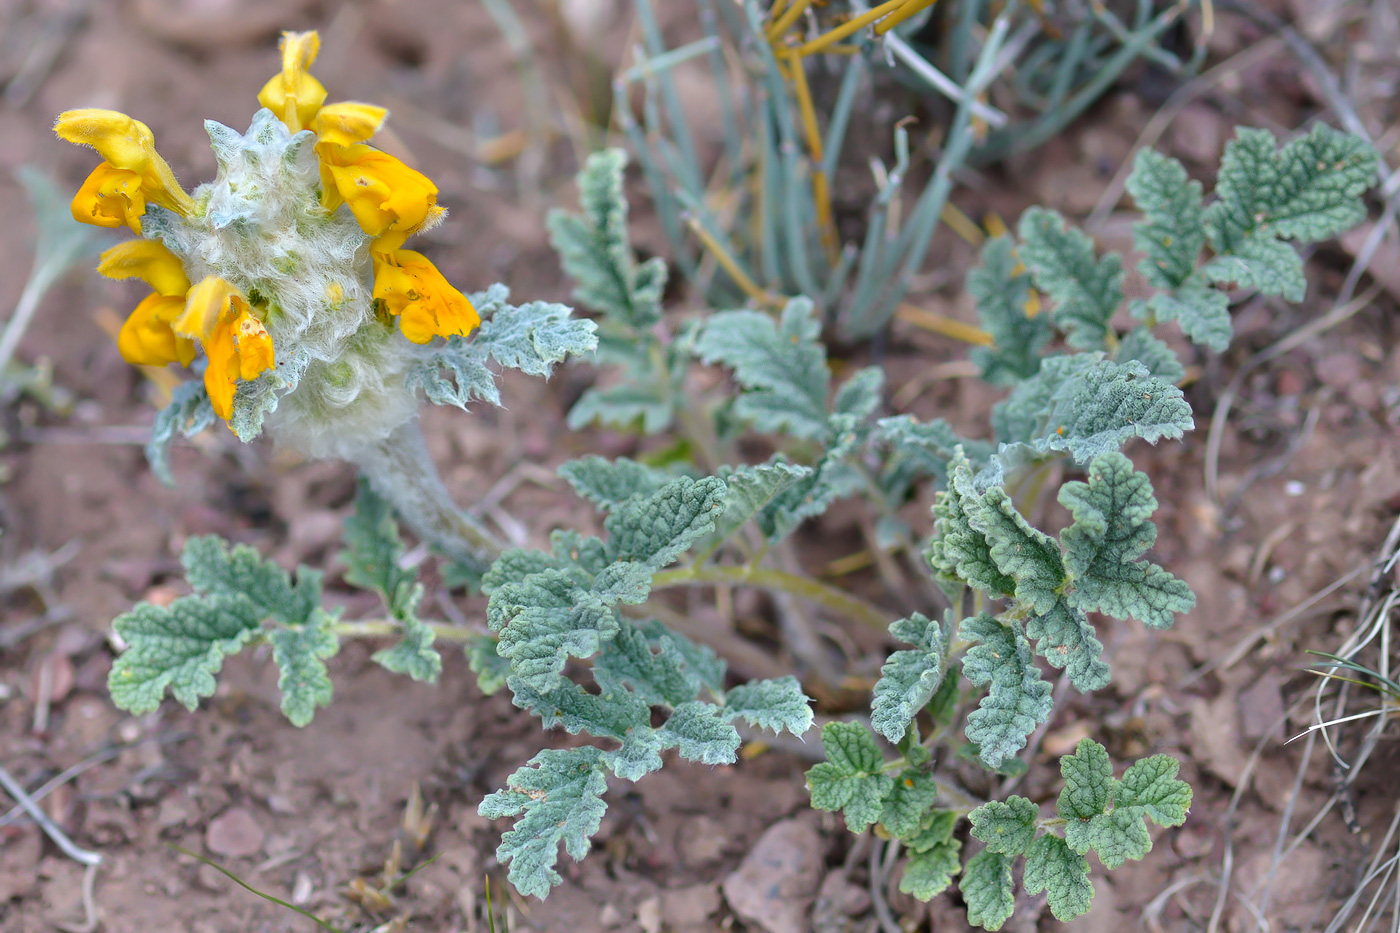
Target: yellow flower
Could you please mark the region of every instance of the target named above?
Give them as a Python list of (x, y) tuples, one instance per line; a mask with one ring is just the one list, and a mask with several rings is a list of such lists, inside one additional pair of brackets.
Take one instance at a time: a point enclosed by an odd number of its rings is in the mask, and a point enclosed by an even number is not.
[(434, 336), (467, 335), (480, 324), (480, 318), (468, 300), (448, 282), (428, 259), (415, 251), (399, 249), (391, 253), (374, 253), (375, 283), (373, 295), (390, 314), (400, 317), (400, 330), (408, 340), (420, 344), (428, 343)]
[[(345, 146), (323, 143), (315, 147), (322, 160), (323, 173), (330, 176), (332, 187), (323, 188), (322, 203), (329, 211), (346, 202), (364, 231), (374, 238), (389, 233), (409, 234), (417, 230), (434, 215), (438, 189), (428, 178), (392, 156), (364, 144)], [(378, 251), (389, 252), (393, 246)]]
[(215, 276), (208, 276), (189, 290), (183, 312), (173, 324), (176, 334), (199, 339), (203, 345), (207, 360), (204, 382), (215, 413), (226, 421), (230, 418), (237, 380), (252, 380), (275, 364), (275, 354), (270, 335), (260, 320), (254, 315), (244, 296), (228, 282)]
[(315, 31), (301, 33), (284, 32), (279, 46), (282, 53), (282, 71), (269, 80), (258, 94), (259, 103), (273, 111), (294, 134), (308, 127), (327, 96), (327, 91), (307, 70), (319, 53), (320, 39)]
[[(185, 216), (194, 210), (194, 202), (180, 186), (167, 162), (156, 152), (153, 134), (145, 124), (119, 112), (99, 109), (68, 110), (59, 116), (54, 126), (55, 133), (71, 143), (92, 146), (104, 159), (109, 170), (118, 170), (133, 174), (139, 178), (139, 185), (132, 186), (133, 179), (99, 168), (84, 185), (73, 205), (73, 215), (79, 220), (104, 226), (119, 225), (96, 220), (98, 216), (108, 218), (121, 215), (121, 222), (131, 224), (130, 218), (144, 215), (146, 202), (154, 203)], [(97, 198), (124, 199), (130, 208), (100, 210), (95, 206)]]
[(311, 122), (311, 128), (315, 133), (319, 143), (341, 146), (349, 146), (368, 141), (382, 125), (388, 111), (383, 107), (357, 102), (341, 102), (322, 107)]
[(141, 176), (134, 172), (116, 168), (105, 161), (98, 165), (83, 183), (71, 204), (72, 217), (77, 221), (103, 227), (117, 227), (125, 225), (137, 234), (141, 233), (141, 217), (146, 211), (146, 200), (141, 188)]
[(126, 320), (118, 336), (118, 349), (128, 362), (138, 365), (163, 366), (174, 361), (188, 367), (196, 354), (193, 340), (175, 333), (172, 324), (184, 311), (189, 283), (180, 260), (160, 242), (151, 240), (133, 240), (104, 251), (98, 265), (99, 273), (115, 279), (140, 278), (152, 286), (155, 292), (142, 301)]

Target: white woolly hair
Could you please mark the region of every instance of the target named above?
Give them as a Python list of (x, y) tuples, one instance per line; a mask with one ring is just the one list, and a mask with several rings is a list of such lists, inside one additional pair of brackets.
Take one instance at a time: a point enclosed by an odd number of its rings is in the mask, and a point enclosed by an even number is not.
[[(211, 120), (205, 124), (219, 168), (215, 180), (194, 190), (197, 210), (187, 218), (153, 207), (144, 233), (161, 241), (181, 260), (192, 284), (212, 274), (227, 281), (244, 293), (270, 334), (279, 361), (277, 371), (261, 378), (276, 382), (267, 425), (277, 441), (317, 457), (347, 457), (356, 445), (378, 442), (416, 414), (416, 399), (404, 386), (404, 372), (419, 351), (397, 331), (376, 321), (372, 297), (373, 269), (367, 236), (346, 206), (329, 213), (320, 204), (320, 176), (314, 135), (306, 130), (293, 135), (269, 109), (257, 112), (246, 135)], [(256, 436), (261, 415), (246, 433)]]

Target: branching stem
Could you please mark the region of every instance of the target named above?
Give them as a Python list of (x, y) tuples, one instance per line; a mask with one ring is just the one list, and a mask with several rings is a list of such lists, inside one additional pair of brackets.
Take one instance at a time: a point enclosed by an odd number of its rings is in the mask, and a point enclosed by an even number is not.
[(851, 594), (815, 580), (771, 568), (709, 565), (679, 568), (659, 572), (653, 578), (653, 589), (706, 584), (746, 584), (760, 588), (789, 594), (827, 608), (882, 631), (888, 628), (891, 620), (890, 613)]

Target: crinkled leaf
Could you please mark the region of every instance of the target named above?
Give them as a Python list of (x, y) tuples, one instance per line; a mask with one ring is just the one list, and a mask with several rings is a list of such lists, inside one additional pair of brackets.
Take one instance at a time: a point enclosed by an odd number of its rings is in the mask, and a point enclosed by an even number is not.
[(724, 716), (721, 708), (707, 702), (693, 701), (676, 707), (658, 733), (664, 747), (676, 747), (683, 758), (706, 764), (733, 764), (741, 741), (737, 731)]
[(754, 681), (736, 686), (725, 695), (724, 713), (731, 719), (741, 718), (753, 726), (776, 732), (787, 731), (791, 734), (801, 736), (810, 728), (813, 720), (811, 701), (804, 693), (796, 677), (787, 676), (768, 680)]
[(643, 626), (624, 621), (615, 638), (607, 644), (596, 663), (597, 668), (606, 670), (610, 678), (627, 686), (648, 705), (677, 707), (696, 698), (702, 688), (717, 689), (714, 674), (717, 666), (722, 673), (722, 665), (708, 649), (694, 644), (653, 621)]
[(335, 656), (340, 642), (330, 627), (330, 616), (318, 612), (312, 622), (300, 626), (277, 629), (267, 633), (274, 661), (279, 670), (278, 688), (282, 694), (281, 710), (294, 726), (303, 727), (311, 721), (317, 708), (328, 706), (332, 700), (333, 687), (323, 660)]
[(230, 545), (216, 535), (189, 538), (180, 557), (187, 581), (197, 594), (245, 599), (264, 618), (270, 617), (291, 626), (308, 622), (321, 603), (321, 573), (299, 566), (295, 585), (283, 569), (271, 561), (264, 561), (256, 550), (246, 545)]
[(603, 692), (592, 695), (575, 683), (561, 679), (549, 691), (536, 691), (520, 677), (512, 676), (508, 681), (515, 705), (540, 717), (543, 728), (561, 727), (571, 734), (585, 733), (618, 741), (622, 747), (605, 753), (599, 760), (621, 778), (635, 780), (661, 767), (662, 740), (650, 726), (650, 707), (644, 700), (617, 680), (608, 679), (605, 671), (594, 668)]
[(938, 797), (938, 787), (933, 775), (919, 768), (907, 768), (895, 778), (893, 787), (885, 801), (879, 821), (894, 837), (906, 837), (918, 833), (924, 818)]
[(107, 683), (114, 703), (128, 712), (143, 714), (157, 709), (167, 689), (187, 708), (194, 711), (201, 697), (212, 696), (216, 686), (214, 675), (218, 673), (225, 657), (236, 653), (260, 633), (264, 613), (249, 600), (239, 596), (182, 597), (163, 607), (144, 603), (114, 619), (113, 628), (128, 647), (114, 661)]
[[(1161, 322), (1176, 320), (1184, 333), (1192, 342), (1222, 353), (1233, 339), (1233, 326), (1229, 311), (1229, 297), (1223, 292), (1193, 278), (1180, 288), (1170, 293), (1159, 293), (1146, 302), (1145, 307)], [(1154, 374), (1165, 379), (1169, 378), (1154, 370)]]
[(758, 513), (755, 522), (772, 544), (780, 541), (805, 520), (824, 513), (835, 500), (850, 495), (862, 485), (862, 476), (845, 461), (860, 440), (853, 415), (838, 414), (831, 416), (827, 424), (826, 449), (809, 474), (799, 478), (775, 495)]
[(1176, 290), (1194, 273), (1197, 261), (1205, 243), (1204, 210), (1201, 184), (1190, 179), (1184, 166), (1175, 159), (1145, 148), (1138, 151), (1126, 188), (1145, 217), (1134, 225), (1133, 235), (1135, 248), (1146, 254), (1137, 268), (1151, 286), (1164, 290)]
[(610, 461), (595, 455), (566, 462), (558, 468), (558, 473), (572, 486), (576, 493), (604, 510), (608, 510), (635, 496), (653, 494), (675, 478), (673, 474), (625, 457)]
[(724, 482), (714, 476), (696, 480), (683, 477), (672, 481), (650, 495), (635, 497), (617, 505), (604, 522), (609, 534), (609, 548), (615, 560), (635, 562), (659, 569), (673, 562), (696, 541), (714, 529), (716, 517), (724, 510), (726, 490)]
[(1085, 738), (1078, 743), (1075, 753), (1062, 757), (1060, 761), (1061, 772), (1065, 782), (1057, 801), (1057, 814), (1067, 821), (1085, 820), (1106, 810), (1112, 802), (1117, 783), (1112, 774), (1112, 766), (1106, 748), (1091, 739)]
[(972, 835), (987, 844), (988, 849), (1010, 856), (1025, 854), (1035, 837), (1039, 817), (1039, 808), (1027, 798), (1011, 795), (1005, 802), (991, 801), (976, 808), (969, 814)]
[(917, 646), (914, 650), (901, 650), (891, 654), (881, 669), (881, 675), (873, 690), (872, 724), (877, 732), (896, 744), (904, 738), (911, 720), (929, 703), (943, 678), (944, 645), (939, 623), (915, 612), (910, 618), (893, 623), (890, 631), (895, 637)]
[(1143, 364), (1153, 377), (1173, 384), (1178, 383), (1184, 378), (1185, 370), (1176, 354), (1165, 342), (1154, 336), (1148, 328), (1139, 325), (1121, 337), (1116, 354), (1116, 361), (1135, 360)]
[(1045, 834), (1035, 840), (1027, 854), (1023, 882), (1026, 893), (1033, 895), (1047, 890), (1049, 907), (1056, 919), (1066, 922), (1090, 910), (1094, 891), (1089, 876), (1089, 867), (1086, 859), (1069, 848), (1064, 840), (1052, 834)]
[(1066, 332), (1069, 345), (1078, 349), (1096, 350), (1105, 347), (1109, 321), (1123, 301), (1122, 285), (1123, 273), (1120, 257), (1112, 253), (1096, 259), (1093, 241), (1077, 229), (1067, 228), (1063, 217), (1051, 210), (1031, 208), (1022, 215), (1019, 225), (1020, 258), (1033, 273), (1036, 286), (1051, 298), (1054, 325)]
[(561, 304), (536, 301), (517, 306), (509, 304), (509, 289), (498, 284), (468, 297), (483, 321), (471, 335), (450, 337), (442, 344), (425, 348), (404, 378), (409, 389), (421, 389), (432, 403), (466, 408), (471, 401), (480, 399), (499, 407), (502, 403), (496, 376), (489, 364), (547, 377), (555, 365), (569, 356), (590, 355), (599, 345), (594, 322), (572, 317), (571, 309)]
[(478, 686), (482, 693), (488, 696), (495, 694), (505, 685), (510, 672), (510, 661), (497, 653), (498, 638), (487, 635), (481, 635), (471, 639), (464, 648), (470, 668), (477, 676)]
[(1052, 337), (1050, 315), (1029, 316), (1027, 308), (1031, 295), (1031, 277), (1022, 269), (1011, 238), (1003, 236), (987, 241), (981, 252), (982, 265), (969, 273), (966, 282), (967, 291), (976, 301), (982, 327), (993, 339), (993, 346), (973, 348), (970, 355), (973, 362), (981, 368), (983, 378), (993, 385), (1010, 386), (1034, 375), (1039, 369), (1041, 352)]
[(1135, 360), (1117, 362), (1103, 358), (1102, 354), (1076, 354), (1046, 358), (1037, 376), (1016, 387), (1007, 399), (993, 409), (993, 423), (999, 439), (1008, 444), (1025, 444), (1037, 452), (1066, 451), (1082, 464), (1096, 456), (1117, 449), (1131, 437), (1140, 437), (1154, 444), (1162, 438), (1175, 439), (1194, 427), (1190, 406), (1178, 387), (1150, 375), (1145, 365)]
[(946, 486), (949, 466), (958, 447), (962, 446), (966, 459), (980, 469), (995, 452), (995, 446), (982, 441), (965, 439), (956, 434), (946, 422), (940, 419), (925, 423), (918, 422), (910, 415), (882, 419), (876, 423), (876, 435), (879, 441), (890, 448), (890, 456), (881, 478), (881, 487), (896, 501), (903, 500), (916, 480), (932, 476), (940, 486)]
[(765, 464), (734, 467), (722, 467), (718, 475), (726, 483), (725, 509), (716, 522), (713, 539), (724, 540), (748, 521), (759, 515), (775, 498), (780, 496), (800, 481), (811, 478), (814, 472), (812, 468), (775, 459)]
[(1037, 640), (1036, 651), (1054, 667), (1065, 669), (1073, 686), (1082, 693), (1103, 689), (1110, 681), (1110, 668), (1102, 658), (1103, 644), (1097, 639), (1095, 630), (1083, 613), (1071, 606), (1061, 596), (1047, 613), (1032, 616), (1027, 620), (1026, 629), (1028, 638)]
[(827, 399), (830, 383), (825, 349), (820, 342), (820, 323), (813, 317), (811, 300), (799, 298), (788, 301), (778, 323), (767, 314), (751, 311), (725, 311), (710, 316), (694, 347), (700, 359), (709, 364), (720, 363), (733, 369), (737, 381), (745, 390), (734, 405), (736, 414), (760, 431), (787, 433), (799, 437), (820, 438), (827, 432)]
[(979, 514), (981, 498), (974, 488), (971, 467), (960, 448), (950, 462), (947, 488), (936, 497), (934, 508), (934, 536), (925, 555), (936, 573), (946, 581), (966, 584), (997, 596), (1008, 596), (1015, 592), (1016, 581), (1001, 571), (991, 553), (992, 544), (974, 522), (974, 516)]
[(1065, 842), (1073, 850), (1083, 856), (1091, 847), (1107, 869), (1116, 869), (1128, 860), (1140, 860), (1152, 849), (1152, 840), (1138, 809), (1116, 809), (1110, 812), (1096, 815), (1084, 822), (1071, 824), (1066, 827)]
[(1167, 827), (1179, 826), (1184, 822), (1192, 800), (1192, 789), (1184, 782), (1176, 779), (1180, 763), (1168, 755), (1155, 755), (1137, 762), (1126, 771), (1120, 782), (1118, 804), (1120, 808), (1138, 808), (1160, 826)]
[(434, 646), (435, 634), (432, 628), (417, 617), (416, 606), (422, 591), (420, 586), (414, 590), (412, 600), (404, 605), (405, 612), (399, 618), (403, 628), (402, 638), (395, 646), (378, 651), (372, 656), (372, 660), (391, 671), (406, 675), (416, 681), (435, 684), (440, 676), (442, 668), (441, 656)]
[(967, 906), (968, 923), (990, 931), (998, 931), (1014, 911), (1015, 899), (1012, 871), (1012, 858), (985, 848), (965, 864), (959, 887)]
[(906, 864), (898, 889), (925, 903), (946, 890), (961, 869), (959, 854), (962, 841), (953, 839), (926, 852), (912, 855)]
[(847, 827), (851, 832), (860, 833), (879, 819), (886, 798), (893, 789), (894, 778), (882, 771), (884, 763), (883, 757), (870, 732), (858, 723), (832, 722), (822, 729), (822, 743), (827, 759), (809, 769), (806, 776), (813, 806), (818, 809), (844, 812)]
[(568, 657), (589, 658), (619, 630), (614, 610), (586, 588), (589, 580), (576, 570), (547, 570), (520, 581), (503, 584), (492, 593), (487, 612), (488, 625), (501, 636), (497, 653), (511, 659), (515, 674), (538, 690), (548, 690), (559, 678)]
[(838, 388), (832, 401), (832, 413), (849, 415), (860, 421), (870, 417), (880, 405), (881, 393), (884, 383), (884, 372), (880, 367), (873, 366), (860, 369), (852, 375)]
[(417, 573), (399, 566), (404, 550), (393, 511), (388, 502), (374, 492), (367, 481), (362, 480), (359, 485), (353, 514), (344, 521), (344, 540), (348, 548), (339, 555), (347, 567), (345, 578), (347, 583), (379, 592), (395, 618), (402, 618), (411, 611), (406, 604), (418, 602), (414, 595)]
[(1024, 747), (1027, 736), (1048, 717), (1052, 706), (1051, 685), (1043, 681), (1032, 657), (1029, 644), (1017, 624), (1004, 625), (984, 614), (964, 620), (960, 630), (960, 638), (978, 642), (963, 658), (963, 675), (975, 685), (991, 685), (988, 694), (982, 698), (978, 709), (969, 714), (966, 729), (967, 740), (978, 744), (982, 760), (993, 769)]
[(1060, 534), (1072, 586), (1065, 597), (1072, 606), (1084, 611), (1099, 611), (1120, 619), (1134, 617), (1154, 628), (1170, 627), (1174, 613), (1188, 612), (1196, 602), (1189, 586), (1159, 566), (1139, 559), (1156, 540), (1156, 529), (1150, 519), (1157, 506), (1147, 474), (1134, 471), (1131, 460), (1117, 452), (1095, 458), (1088, 468), (1088, 483), (1076, 481), (1064, 484), (1058, 499), (1074, 518), (1074, 523)]
[(568, 413), (567, 424), (572, 430), (579, 430), (595, 422), (605, 426), (626, 430), (636, 425), (644, 434), (655, 434), (664, 430), (670, 425), (675, 414), (675, 398), (658, 384), (624, 382), (610, 387), (588, 389)]
[(576, 281), (575, 297), (582, 303), (637, 330), (646, 330), (659, 320), (666, 277), (665, 260), (654, 259), (637, 266), (628, 239), (628, 203), (622, 186), (626, 155), (620, 148), (591, 153), (577, 177), (582, 215), (572, 215), (562, 211), (552, 211), (547, 219), (551, 242), (569, 276)]
[(1047, 611), (1057, 599), (1057, 592), (1065, 577), (1059, 546), (1055, 539), (1031, 526), (1016, 508), (1011, 498), (1002, 487), (993, 486), (980, 496), (965, 498), (964, 505), (972, 526), (983, 534), (990, 546), (989, 553), (1001, 574), (1015, 581), (1014, 594), (1016, 599), (1041, 612)]
[(597, 832), (606, 809), (606, 779), (599, 763), (600, 749), (585, 747), (571, 749), (542, 751), (507, 779), (507, 788), (487, 796), (478, 807), (480, 815), (487, 818), (518, 817), (513, 829), (504, 834), (496, 855), (501, 862), (509, 864), (509, 881), (523, 894), (542, 897), (563, 880), (554, 867), (558, 859), (558, 847), (561, 842), (570, 856), (579, 861), (589, 852), (591, 836)]
[(163, 485), (173, 488), (175, 483), (169, 464), (169, 446), (177, 434), (190, 439), (212, 425), (216, 417), (202, 380), (196, 379), (181, 383), (172, 390), (170, 402), (157, 414), (152, 430), (152, 435), (144, 450), (154, 473)]

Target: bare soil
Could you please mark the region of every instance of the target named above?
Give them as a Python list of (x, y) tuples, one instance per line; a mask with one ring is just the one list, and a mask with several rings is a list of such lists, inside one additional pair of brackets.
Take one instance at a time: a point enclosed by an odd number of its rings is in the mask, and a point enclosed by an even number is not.
[[(733, 908), (747, 893), (740, 866), (760, 845), (797, 887), (794, 929), (873, 930), (867, 844), (807, 806), (802, 748), (757, 746), (733, 769), (675, 763), (633, 786), (618, 786), (590, 858), (561, 864), (567, 882), (544, 903), (512, 896), (493, 854), (503, 827), (476, 816), (477, 803), (545, 742), (561, 743), (502, 696), (482, 697), (462, 658), (450, 655), (439, 687), (416, 685), (369, 662), (371, 646), (349, 645), (332, 663), (337, 700), (303, 730), (281, 717), (271, 659), (255, 652), (227, 664), (216, 698), (194, 716), (172, 703), (141, 719), (114, 710), (105, 693), (110, 619), (136, 602), (179, 594), (178, 552), (187, 536), (217, 532), (282, 561), (331, 568), (354, 477), (339, 464), (299, 462), (217, 430), (174, 451), (177, 489), (162, 488), (141, 455), (160, 389), (119, 357), (110, 333), (140, 295), (85, 271), (51, 291), (20, 349), (20, 361), (51, 368), (53, 392), (15, 401), (0, 424), (0, 764), (29, 788), (78, 767), (42, 804), (76, 843), (103, 854), (91, 899), (103, 931), (291, 931), (313, 926), (172, 847), (206, 855), (254, 886), (355, 930), (399, 919), (408, 930), (485, 931), (487, 878), (501, 930), (748, 930)], [(1298, 778), (1299, 744), (1284, 744), (1312, 721), (1307, 649), (1330, 650), (1353, 624), (1380, 543), (1400, 511), (1400, 356), (1396, 343), (1398, 250), (1388, 239), (1361, 287), (1379, 286), (1353, 316), (1257, 366), (1254, 355), (1329, 311), (1363, 234), (1313, 255), (1309, 299), (1296, 309), (1258, 301), (1237, 312), (1238, 344), (1223, 358), (1201, 357), (1188, 388), (1200, 418), (1184, 444), (1133, 450), (1162, 501), (1155, 558), (1191, 583), (1200, 605), (1167, 633), (1119, 624), (1100, 626), (1115, 672), (1108, 690), (1064, 701), (1018, 791), (1043, 801), (1058, 791), (1056, 760), (1086, 734), (1108, 745), (1116, 761), (1162, 750), (1179, 756), (1197, 797), (1185, 828), (1160, 834), (1149, 858), (1096, 879), (1099, 899), (1073, 930), (1203, 930), (1254, 930), (1257, 907), (1274, 930), (1322, 930), (1394, 815), (1396, 748), (1385, 741), (1348, 798), (1355, 824), (1333, 811), (1277, 865), (1271, 863), (1284, 810), (1311, 814), (1333, 794), (1336, 777), (1323, 754)], [(535, 141), (532, 127), (558, 119), (531, 109), (509, 48), (481, 4), (310, 0), (0, 0), (0, 81), (15, 79), (0, 116), (0, 309), (15, 306), (31, 257), (32, 219), (11, 170), (36, 163), (76, 187), (93, 160), (48, 132), (54, 114), (77, 105), (119, 108), (148, 123), (182, 180), (209, 178), (214, 169), (200, 121), (246, 124), (259, 86), (276, 70), (279, 28), (320, 28), (325, 50), (316, 72), (335, 99), (373, 100), (392, 109), (390, 146), (434, 177), (452, 214), (425, 249), (464, 291), (505, 280), (518, 297), (566, 300), (568, 290), (544, 239), (543, 210), (570, 203), (578, 152), (567, 135)], [(496, 499), (536, 544), (551, 530), (594, 521), (551, 474), (553, 465), (585, 452), (630, 453), (638, 441), (612, 432), (566, 433), (562, 415), (593, 375), (572, 367), (549, 382), (507, 379), (507, 409), (427, 413), (429, 442), (460, 503)], [(1287, 130), (1335, 107), (1317, 76), (1263, 29), (1222, 11), (1210, 54), (1217, 68), (1151, 142), (1207, 172), (1237, 122)], [(1095, 207), (1164, 102), (1159, 77), (1139, 68), (1065, 135), (1034, 154), (971, 177), (955, 200), (972, 217), (1044, 203), (1081, 218)], [(1395, 40), (1368, 4), (1295, 0), (1272, 11), (1293, 21), (1335, 67), (1351, 63), (1356, 114), (1396, 161)], [(85, 929), (84, 872), (23, 817), (0, 827), (0, 931)], [(513, 5), (529, 23), (554, 94), (584, 98), (600, 63), (621, 62), (630, 40), (630, 4), (527, 2)], [(964, 346), (898, 323), (885, 353), (892, 410), (943, 417), (983, 434), (990, 390), (935, 367), (966, 358)], [(698, 593), (689, 615), (741, 674), (768, 676), (793, 669), (758, 599), (723, 617)], [(943, 232), (915, 304), (970, 320), (960, 284), (973, 250)], [(799, 539), (809, 570), (865, 547), (853, 510), (837, 509)], [(924, 906), (893, 893), (889, 905), (905, 930), (965, 928), (956, 894)], [(404, 870), (438, 855), (382, 904), (353, 892), (374, 886), (397, 845)], [(859, 676), (876, 672), (885, 644), (831, 621)], [(1061, 927), (1031, 898), (1010, 924), (1017, 931)], [(1107, 246), (1130, 247), (1129, 214), (1110, 211), (1101, 232)], [(423, 845), (405, 813), (417, 792), (434, 813)], [(1223, 399), (1232, 406), (1216, 453), (1205, 434)], [(644, 245), (663, 251), (641, 198), (636, 223)], [(353, 615), (375, 611), (332, 580), (332, 594)], [(479, 603), (438, 601), (443, 618), (481, 613)], [(524, 132), (524, 151), (495, 159), (491, 145)], [(852, 712), (852, 697), (829, 697), (822, 715)], [(909, 519), (926, 530), (928, 500), (910, 506)], [(846, 581), (880, 598), (874, 573)], [(569, 37), (570, 10), (594, 25)]]

